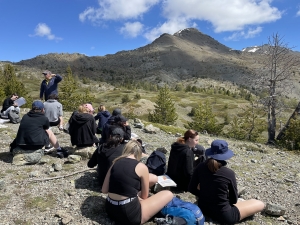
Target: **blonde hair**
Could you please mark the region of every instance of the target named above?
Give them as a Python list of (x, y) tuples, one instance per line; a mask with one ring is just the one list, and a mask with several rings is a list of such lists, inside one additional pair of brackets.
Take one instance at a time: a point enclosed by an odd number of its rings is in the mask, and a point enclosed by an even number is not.
[(98, 108), (98, 112), (105, 111), (106, 109), (104, 105), (100, 104)]
[(84, 103), (82, 106), (81, 104), (78, 108), (78, 112), (81, 113), (89, 113), (89, 109), (84, 106)]
[(140, 160), (142, 157), (142, 152), (141, 145), (138, 141), (134, 140), (130, 140), (125, 146), (125, 148), (123, 150), (122, 155), (113, 160), (113, 164), (114, 163), (118, 160), (122, 158), (125, 158), (133, 154), (136, 160), (140, 161)]

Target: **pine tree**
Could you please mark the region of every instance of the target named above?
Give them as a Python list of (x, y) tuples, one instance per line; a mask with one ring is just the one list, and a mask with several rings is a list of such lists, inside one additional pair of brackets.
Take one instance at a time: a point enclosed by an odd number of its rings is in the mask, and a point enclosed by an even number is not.
[(93, 97), (88, 89), (87, 89), (82, 93), (76, 93), (76, 91), (79, 86), (78, 82), (75, 78), (69, 65), (66, 70), (67, 74), (64, 78), (60, 87), (60, 91), (61, 93), (59, 97), (60, 97), (60, 101), (64, 108), (64, 110), (72, 111), (77, 109), (81, 104), (94, 101), (94, 95)]
[(18, 79), (16, 75), (14, 67), (10, 64), (6, 64), (5, 66), (4, 64), (4, 68), (0, 75), (1, 84), (0, 85), (0, 97), (3, 98), (4, 98), (11, 95), (11, 94), (16, 93), (20, 96), (24, 97), (27, 101), (27, 103), (23, 106), (27, 107), (31, 104), (31, 100), (32, 100), (30, 96), (28, 96), (28, 93), (25, 88), (24, 84), (20, 81)]
[(148, 118), (150, 122), (154, 122), (159, 123), (166, 125), (169, 125), (174, 124), (178, 117), (177, 112), (176, 114), (175, 104), (171, 97), (170, 90), (165, 84), (165, 86), (159, 89), (159, 93), (157, 97), (155, 108), (154, 112), (151, 114), (150, 112)]
[(188, 127), (195, 130), (203, 132), (204, 130), (212, 134), (219, 134), (222, 130), (222, 125), (218, 124), (217, 121), (216, 117), (212, 110), (212, 108), (207, 100), (205, 103), (200, 103), (198, 107), (195, 110), (193, 121), (193, 122), (188, 123)]

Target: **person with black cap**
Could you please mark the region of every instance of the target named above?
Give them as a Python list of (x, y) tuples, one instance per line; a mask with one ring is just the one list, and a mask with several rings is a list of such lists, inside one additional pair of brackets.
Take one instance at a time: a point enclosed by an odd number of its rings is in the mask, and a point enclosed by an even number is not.
[(119, 108), (117, 108), (113, 110), (112, 115), (108, 120), (103, 126), (101, 134), (100, 143), (100, 144), (105, 143), (106, 143), (109, 138), (110, 134), (110, 126), (114, 125), (115, 123), (115, 117), (119, 115), (121, 115), (121, 109)]
[(67, 151), (60, 147), (56, 137), (50, 129), (49, 131), (50, 124), (48, 118), (44, 114), (44, 105), (42, 101), (37, 100), (32, 103), (32, 109), (28, 113), (24, 115), (21, 121), (16, 137), (11, 145), (11, 153), (14, 148), (18, 147), (24, 150), (36, 150), (41, 149), (45, 146), (49, 144), (49, 142), (55, 147), (60, 158), (69, 156), (68, 155)]
[(228, 143), (223, 140), (214, 140), (211, 144), (211, 148), (207, 149), (205, 153), (208, 158), (204, 163), (200, 163), (195, 169), (189, 185), (189, 191), (198, 197), (198, 205), (205, 216), (208, 216), (222, 224), (232, 224), (237, 223), (243, 219), (263, 210), (265, 206), (263, 202), (255, 199), (240, 201), (238, 201), (238, 193), (236, 179), (234, 171), (226, 167), (226, 160), (230, 159), (234, 154), (233, 151), (228, 148)]
[(59, 74), (52, 74), (51, 71), (47, 70), (46, 70), (41, 74), (43, 74), (45, 79), (41, 82), (40, 91), (40, 98), (42, 101), (44, 96), (45, 101), (47, 101), (50, 94), (58, 94), (58, 83), (61, 82), (62, 78)]
[(124, 132), (124, 140), (125, 142), (130, 140), (131, 138), (131, 128), (128, 122), (128, 119), (126, 118), (122, 115), (117, 115), (119, 116), (116, 116), (114, 121), (114, 125), (111, 126), (110, 129), (111, 130), (118, 128), (121, 128)]
[(97, 169), (100, 185), (101, 187), (103, 183), (107, 172), (110, 167), (111, 166), (114, 159), (122, 155), (122, 152), (126, 143), (123, 142), (124, 135), (124, 131), (120, 128), (116, 128), (110, 133), (110, 137), (107, 142), (100, 145), (97, 148), (90, 159), (87, 164), (89, 168), (94, 168), (97, 164)]

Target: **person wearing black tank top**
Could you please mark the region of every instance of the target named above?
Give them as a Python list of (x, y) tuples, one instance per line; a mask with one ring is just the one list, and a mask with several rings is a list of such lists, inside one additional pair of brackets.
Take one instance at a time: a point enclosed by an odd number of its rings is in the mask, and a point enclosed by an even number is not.
[(142, 151), (140, 143), (134, 140), (130, 140), (126, 145), (121, 156), (115, 159), (112, 166), (111, 166), (106, 175), (102, 188), (102, 193), (108, 194), (105, 205), (108, 216), (113, 220), (121, 224), (132, 225), (139, 225), (145, 223), (173, 199), (173, 193), (169, 191), (165, 190), (149, 197), (149, 187), (153, 186), (157, 181), (157, 176), (149, 173), (148, 169), (145, 164), (139, 162), (142, 156)]

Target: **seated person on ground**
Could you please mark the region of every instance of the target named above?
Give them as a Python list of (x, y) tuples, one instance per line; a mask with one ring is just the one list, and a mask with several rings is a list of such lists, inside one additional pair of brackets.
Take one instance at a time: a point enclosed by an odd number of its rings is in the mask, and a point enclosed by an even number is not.
[(121, 115), (121, 109), (117, 108), (113, 110), (112, 115), (104, 125), (102, 129), (100, 143), (106, 143), (109, 138), (110, 132), (109, 128), (110, 128), (111, 125), (114, 125), (115, 121), (115, 117), (119, 115)]
[(95, 134), (96, 134), (96, 132), (97, 126), (95, 121), (93, 115), (94, 110), (91, 104), (87, 103), (79, 106), (78, 111), (73, 112), (72, 116), (69, 120), (69, 132), (71, 140), (71, 144), (74, 146), (75, 145), (78, 147), (88, 147), (95, 146), (99, 141)]
[(204, 215), (208, 216), (222, 224), (234, 224), (245, 218), (263, 210), (264, 208), (264, 203), (258, 200), (254, 199), (243, 201), (238, 201), (238, 193), (236, 179), (234, 171), (226, 167), (227, 162), (225, 160), (230, 159), (233, 155), (233, 151), (229, 149), (226, 141), (222, 140), (216, 140), (212, 142), (211, 147), (206, 150), (206, 154), (209, 158), (203, 163), (200, 163), (196, 168), (193, 174), (189, 187), (189, 191), (198, 197), (198, 204)]
[(102, 187), (107, 172), (110, 167), (111, 166), (114, 159), (122, 155), (122, 151), (123, 151), (125, 145), (123, 141), (124, 132), (121, 128), (117, 128), (113, 130), (107, 143), (102, 144), (96, 149), (91, 158), (88, 162), (88, 167), (91, 168), (95, 167), (97, 164), (97, 171), (99, 176), (100, 184)]
[(129, 141), (131, 138), (131, 128), (128, 122), (127, 121), (128, 119), (121, 115), (119, 115), (115, 117), (114, 121), (114, 125), (111, 125), (109, 128), (110, 132), (111, 131), (116, 128), (121, 128), (124, 132), (124, 141)]
[(63, 130), (63, 108), (62, 104), (58, 102), (58, 95), (56, 94), (50, 94), (47, 101), (44, 102), (45, 112), (45, 116), (49, 119), (50, 125), (51, 126), (58, 126), (60, 130)]
[(94, 117), (95, 121), (99, 120), (98, 124), (97, 133), (97, 134), (101, 134), (102, 132), (102, 131), (104, 125), (108, 120), (111, 116), (110, 112), (106, 110), (105, 106), (101, 104), (98, 108), (98, 112), (96, 116)]
[(10, 97), (9, 97), (4, 100), (3, 105), (1, 111), (1, 118), (8, 118), (8, 113), (9, 115), (10, 110), (14, 110), (18, 113), (20, 112), (20, 108), (18, 106), (14, 101), (17, 99), (18, 99), (18, 97), (17, 93), (12, 94)]
[(149, 197), (149, 187), (153, 186), (157, 181), (157, 176), (148, 173), (148, 168), (144, 164), (139, 162), (142, 156), (142, 151), (139, 142), (132, 140), (127, 143), (121, 156), (115, 159), (106, 176), (102, 187), (102, 191), (104, 194), (108, 194), (105, 205), (108, 216), (113, 220), (121, 224), (134, 225), (139, 225), (146, 222), (163, 208), (168, 203), (173, 199), (173, 195), (171, 191), (164, 190), (156, 194)]
[(187, 130), (183, 137), (178, 138), (176, 142), (171, 145), (171, 149), (169, 158), (168, 163), (167, 172), (166, 174), (171, 177), (177, 185), (178, 190), (187, 191), (189, 183), (193, 173), (194, 153), (192, 150), (198, 143), (199, 139), (199, 136), (197, 132), (193, 130)]
[(16, 137), (11, 145), (11, 152), (14, 148), (18, 147), (24, 150), (36, 150), (41, 149), (50, 142), (56, 149), (59, 157), (67, 157), (67, 152), (61, 148), (58, 142), (56, 137), (50, 129), (49, 131), (49, 122), (48, 118), (44, 114), (44, 105), (42, 101), (37, 100), (32, 103), (32, 109), (28, 113), (24, 115), (21, 121)]

